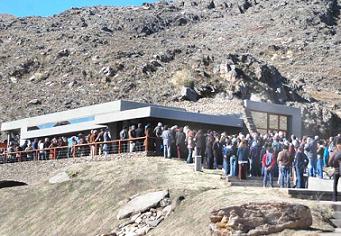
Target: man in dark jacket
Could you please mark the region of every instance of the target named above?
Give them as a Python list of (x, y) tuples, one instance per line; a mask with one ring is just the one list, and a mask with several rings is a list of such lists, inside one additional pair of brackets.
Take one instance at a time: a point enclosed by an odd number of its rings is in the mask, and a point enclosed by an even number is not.
[[(135, 130), (136, 138), (143, 138), (145, 136), (144, 131), (144, 129), (142, 123), (138, 123), (137, 129)], [(136, 141), (136, 150), (138, 151), (142, 151), (143, 149), (143, 141), (144, 140), (140, 139)]]
[(203, 132), (204, 131), (200, 129), (195, 135), (195, 139), (194, 137), (195, 142), (196, 154), (202, 157), (202, 161), (203, 161), (205, 154), (205, 136)]
[(304, 171), (308, 165), (309, 161), (308, 157), (306, 155), (304, 152), (304, 145), (301, 145), (298, 149), (298, 150), (295, 156), (294, 162), (294, 166), (296, 173), (296, 188), (305, 188), (305, 183), (303, 177)]
[(214, 138), (212, 134), (210, 133), (209, 133), (206, 138), (206, 150), (205, 148), (206, 154), (206, 158), (205, 165), (206, 163), (206, 168), (211, 169), (213, 169), (213, 146)]

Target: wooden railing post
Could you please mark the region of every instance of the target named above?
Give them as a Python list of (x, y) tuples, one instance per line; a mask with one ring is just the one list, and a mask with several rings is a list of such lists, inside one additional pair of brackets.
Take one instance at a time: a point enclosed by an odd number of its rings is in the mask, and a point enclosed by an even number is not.
[(120, 155), (121, 151), (121, 140), (119, 140), (118, 143), (118, 152)]
[(145, 147), (145, 151), (148, 152), (149, 150), (149, 143), (150, 141), (148, 136), (144, 137), (146, 138), (146, 142), (144, 143), (146, 143)]

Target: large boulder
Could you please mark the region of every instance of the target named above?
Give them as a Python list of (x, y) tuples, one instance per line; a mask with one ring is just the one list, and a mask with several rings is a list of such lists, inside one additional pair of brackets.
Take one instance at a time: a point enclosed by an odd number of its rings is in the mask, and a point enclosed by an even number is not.
[(199, 97), (198, 93), (193, 89), (189, 87), (183, 87), (181, 91), (181, 96), (183, 99), (195, 102), (198, 101)]
[(211, 222), (210, 227), (213, 234), (221, 236), (228, 235), (250, 235), (254, 236), (259, 235), (264, 235), (276, 233), (283, 231), (285, 229), (308, 229), (312, 224), (312, 216), (309, 207), (300, 204), (278, 203), (273, 203), (268, 202), (264, 203), (250, 203), (239, 206), (233, 206), (223, 209), (213, 211), (210, 217)]
[(118, 219), (122, 219), (130, 217), (132, 215), (136, 214), (140, 212), (143, 212), (153, 207), (156, 207), (160, 202), (160, 201), (170, 194), (169, 193), (168, 191), (164, 190), (165, 191), (151, 192), (147, 193), (136, 197), (130, 200), (127, 204), (120, 208), (117, 217)]

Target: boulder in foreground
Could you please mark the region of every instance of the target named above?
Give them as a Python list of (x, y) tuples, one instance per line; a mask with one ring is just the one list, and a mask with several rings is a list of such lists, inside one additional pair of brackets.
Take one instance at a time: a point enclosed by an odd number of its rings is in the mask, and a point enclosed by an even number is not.
[(213, 234), (218, 236), (237, 235), (249, 235), (251, 236), (272, 234), (280, 232), (286, 229), (308, 229), (312, 224), (312, 216), (309, 207), (300, 204), (278, 203), (250, 203), (237, 206), (232, 206), (224, 209), (216, 210), (211, 213), (210, 219), (211, 221), (210, 228)]
[(117, 217), (119, 219), (123, 219), (131, 216), (140, 212), (143, 212), (149, 209), (158, 205), (160, 201), (166, 197), (169, 193), (168, 191), (164, 190), (165, 191), (152, 192), (141, 195), (134, 198), (121, 208), (119, 210)]

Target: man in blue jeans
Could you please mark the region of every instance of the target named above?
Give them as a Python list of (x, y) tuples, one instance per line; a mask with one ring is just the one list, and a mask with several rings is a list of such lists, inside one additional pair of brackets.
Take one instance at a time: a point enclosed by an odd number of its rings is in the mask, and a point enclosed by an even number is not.
[(309, 160), (305, 154), (304, 151), (304, 145), (301, 145), (298, 149), (298, 150), (295, 157), (294, 164), (295, 169), (296, 173), (296, 188), (305, 188), (304, 177), (303, 178), (304, 171), (306, 168), (309, 162)]
[(223, 147), (223, 167), (225, 176), (229, 175), (230, 173), (230, 165), (231, 149), (232, 147), (231, 142), (228, 138), (227, 140), (227, 142)]
[(291, 172), (292, 162), (290, 155), (290, 154), (288, 151), (288, 144), (283, 145), (283, 149), (278, 155), (277, 161), (282, 175), (281, 176), (280, 187), (283, 188), (286, 186), (288, 188), (292, 187), (290, 185), (291, 180), (290, 179)]
[(273, 186), (273, 172), (275, 165), (276, 162), (271, 145), (268, 145), (266, 148), (266, 153), (263, 155), (262, 160), (263, 174), (264, 172), (263, 183), (263, 187), (267, 187), (268, 181), (269, 179), (270, 185), (272, 188)]
[(307, 142), (305, 146), (305, 153), (307, 156), (309, 160), (309, 176), (314, 177), (316, 177), (317, 171), (317, 145), (318, 137), (315, 137), (315, 140), (311, 139), (313, 138), (308, 137)]

